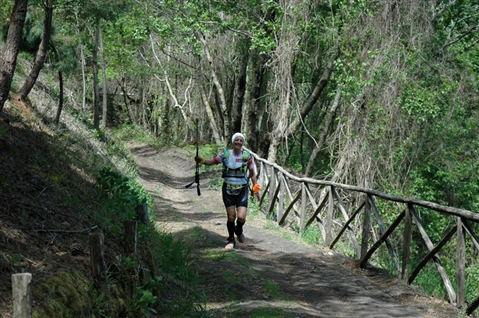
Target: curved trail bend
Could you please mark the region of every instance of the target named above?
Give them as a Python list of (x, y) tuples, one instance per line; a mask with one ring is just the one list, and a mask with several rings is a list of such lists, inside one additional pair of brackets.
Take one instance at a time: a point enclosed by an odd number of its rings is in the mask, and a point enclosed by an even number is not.
[(207, 308), (213, 317), (261, 317), (260, 312), (276, 313), (280, 317), (353, 317), (364, 318), (413, 317), (438, 317), (445, 318), (458, 317), (458, 311), (451, 305), (430, 297), (420, 296), (416, 289), (386, 275), (383, 271), (376, 269), (360, 270), (354, 266), (354, 260), (325, 248), (314, 248), (282, 238), (278, 232), (264, 229), (265, 221), (259, 216), (247, 218), (245, 226), (246, 244), (237, 244), (234, 252), (223, 251), (226, 240), (225, 214), (220, 191), (208, 189), (208, 178), (203, 172), (200, 179), (201, 196), (197, 196), (196, 185), (186, 190), (185, 185), (194, 180), (195, 165), (192, 154), (183, 149), (172, 149), (154, 150), (143, 144), (132, 144), (130, 148), (139, 167), (140, 182), (154, 198), (158, 224), (174, 234), (190, 240), (194, 247), (195, 258), (192, 265), (198, 268), (198, 274), (204, 283), (204, 290), (208, 297)]

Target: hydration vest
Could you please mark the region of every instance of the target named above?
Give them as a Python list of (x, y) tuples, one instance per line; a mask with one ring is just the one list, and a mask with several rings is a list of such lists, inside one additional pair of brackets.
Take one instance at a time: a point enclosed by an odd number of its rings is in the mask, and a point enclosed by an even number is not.
[(234, 169), (228, 167), (227, 164), (230, 153), (231, 154), (232, 150), (230, 149), (226, 149), (223, 153), (223, 172), (222, 177), (245, 178), (246, 180), (248, 167), (248, 162), (251, 157), (251, 155), (248, 151), (244, 150), (242, 154), (243, 162), (241, 167)]

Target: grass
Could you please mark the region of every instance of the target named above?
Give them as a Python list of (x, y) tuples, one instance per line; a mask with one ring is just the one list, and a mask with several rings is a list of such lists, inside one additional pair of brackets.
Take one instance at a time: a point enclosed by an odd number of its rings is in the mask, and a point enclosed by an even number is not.
[(313, 246), (324, 245), (324, 241), (322, 239), (321, 232), (319, 228), (314, 226), (309, 226), (302, 231), (300, 235), (302, 241), (311, 246)]
[(275, 317), (286, 318), (293, 317), (295, 316), (284, 312), (284, 309), (280, 308), (268, 307), (262, 307), (264, 308), (260, 308), (258, 312), (250, 316), (252, 318), (267, 318), (271, 317), (271, 318)]
[(266, 281), (265, 284), (265, 286), (269, 296), (270, 297), (274, 299), (285, 299), (287, 298), (285, 294), (282, 292), (281, 287), (275, 284), (270, 281)]

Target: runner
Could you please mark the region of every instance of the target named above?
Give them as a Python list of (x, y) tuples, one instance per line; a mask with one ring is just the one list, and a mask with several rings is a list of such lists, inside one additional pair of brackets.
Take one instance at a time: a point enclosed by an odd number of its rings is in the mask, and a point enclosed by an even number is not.
[(260, 186), (257, 182), (253, 158), (249, 152), (243, 148), (246, 139), (242, 133), (237, 132), (232, 137), (233, 149), (227, 149), (222, 153), (211, 159), (207, 159), (204, 157), (196, 156), (194, 161), (208, 166), (223, 163), (223, 174), (224, 182), (222, 188), (222, 197), (226, 209), (227, 217), (228, 244), (224, 247), (228, 250), (234, 249), (236, 243), (234, 235), (236, 234), (239, 243), (245, 243), (245, 237), (243, 233), (243, 228), (246, 218), (248, 203), (248, 172), (253, 184), (253, 191), (257, 199), (260, 199), (259, 194)]

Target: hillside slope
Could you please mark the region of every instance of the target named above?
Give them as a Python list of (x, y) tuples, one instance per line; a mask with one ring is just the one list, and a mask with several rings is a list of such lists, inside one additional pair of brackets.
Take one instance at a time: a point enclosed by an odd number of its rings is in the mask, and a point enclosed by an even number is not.
[[(4, 107), (4, 111), (0, 114), (0, 292), (0, 317), (11, 317), (11, 275), (15, 273), (28, 272), (33, 273), (34, 299), (36, 292), (56, 286), (54, 281), (56, 273), (88, 272), (89, 260), (83, 253), (88, 250), (88, 229), (91, 225), (88, 218), (88, 210), (92, 209), (91, 200), (96, 194), (93, 186), (94, 180), (84, 170), (85, 166), (96, 166), (99, 162), (91, 162), (85, 149), (74, 144), (68, 135), (75, 133), (65, 127), (54, 130), (41, 121), (31, 108), (13, 99)], [(72, 246), (76, 246), (78, 255), (72, 256)], [(75, 281), (72, 275), (70, 287), (75, 289)]]

